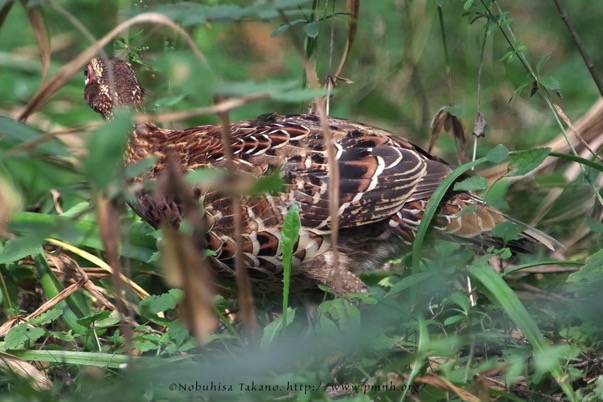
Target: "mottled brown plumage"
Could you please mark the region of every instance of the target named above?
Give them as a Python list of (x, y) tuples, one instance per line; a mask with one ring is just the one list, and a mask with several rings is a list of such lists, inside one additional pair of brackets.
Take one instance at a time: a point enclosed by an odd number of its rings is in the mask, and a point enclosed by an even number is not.
[[(329, 213), (328, 166), (323, 132), (318, 117), (313, 115), (282, 115), (268, 114), (253, 120), (234, 122), (230, 128), (235, 167), (239, 173), (256, 178), (275, 170), (282, 172), (287, 189), (279, 194), (243, 198), (241, 203), (244, 263), (251, 277), (278, 290), (281, 286), (282, 256), (279, 239), (284, 216), (291, 204), (299, 204), (302, 227), (293, 258), (293, 278), (296, 289), (315, 288), (317, 283), (333, 286), (333, 254), (330, 241), (331, 221)], [(343, 277), (338, 293), (363, 291), (366, 287), (355, 275), (378, 267), (402, 253), (413, 240), (427, 203), (438, 185), (452, 171), (448, 165), (415, 145), (384, 130), (337, 118), (329, 118), (328, 123), (336, 147), (339, 170), (339, 263)], [(203, 167), (226, 168), (220, 126), (202, 126), (181, 130), (169, 130), (148, 123), (135, 125), (126, 154), (126, 163), (133, 163), (155, 154), (158, 162), (147, 173), (147, 179), (156, 179), (164, 172), (168, 155), (176, 156), (182, 172)], [(435, 230), (445, 235), (483, 246), (500, 243), (490, 232), (494, 225), (510, 219), (469, 192), (450, 192), (441, 206), (434, 223)], [(85, 99), (94, 110), (109, 118), (115, 106), (126, 105), (141, 108), (143, 91), (130, 67), (120, 59), (92, 59), (86, 70)], [(196, 188), (195, 194), (203, 203), (209, 227), (206, 241), (215, 254), (209, 262), (220, 276), (234, 276), (234, 258), (237, 246), (233, 239), (233, 209), (228, 196), (212, 188)], [(154, 228), (165, 222), (177, 227), (181, 219), (181, 207), (174, 197), (139, 191), (132, 209)], [(525, 239), (541, 242), (552, 248), (551, 238), (529, 227), (523, 234)], [(469, 204), (476, 207), (473, 211), (458, 215)]]

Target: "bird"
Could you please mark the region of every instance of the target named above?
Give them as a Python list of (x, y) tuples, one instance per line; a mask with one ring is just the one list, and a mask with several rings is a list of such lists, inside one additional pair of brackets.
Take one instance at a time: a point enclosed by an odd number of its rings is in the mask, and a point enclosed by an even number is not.
[[(301, 226), (292, 257), (291, 287), (303, 292), (324, 285), (341, 295), (368, 291), (359, 274), (377, 269), (405, 252), (413, 242), (427, 205), (437, 187), (453, 170), (446, 162), (409, 141), (383, 129), (335, 117), (326, 117), (334, 147), (339, 174), (338, 227), (333, 227), (329, 210), (329, 167), (325, 137), (320, 118), (312, 114), (281, 115), (270, 113), (253, 119), (230, 123), (230, 144), (237, 173), (256, 179), (274, 171), (280, 174), (284, 183), (284, 191), (274, 194), (243, 196), (240, 201), (242, 244), (235, 243), (232, 197), (219, 189), (194, 187), (195, 201), (202, 203), (207, 223), (206, 243), (210, 251), (209, 264), (219, 277), (232, 279), (235, 275), (235, 257), (238, 247), (242, 248), (243, 266), (253, 284), (259, 283), (275, 291), (282, 288), (283, 266), (281, 235), (284, 218), (291, 205), (298, 205)], [(204, 168), (226, 169), (227, 165), (221, 125), (204, 125), (178, 130), (162, 128), (151, 122), (134, 124), (124, 156), (125, 164), (133, 164), (154, 155), (156, 163), (142, 176), (133, 180), (158, 180), (165, 172), (170, 155), (175, 156), (180, 172)], [(432, 222), (432, 231), (437, 235), (483, 248), (503, 243), (491, 232), (496, 224), (514, 220), (470, 192), (448, 190)], [(90, 61), (84, 71), (85, 81), (84, 98), (92, 109), (108, 120), (119, 106), (141, 110), (145, 91), (128, 63), (118, 58), (97, 57)], [(183, 220), (181, 202), (178, 197), (143, 189), (136, 191), (131, 207), (142, 219), (155, 228), (165, 223), (177, 229)], [(525, 243), (540, 243), (551, 249), (555, 247), (554, 240), (543, 232), (525, 225), (520, 239), (508, 243), (514, 251), (525, 252)], [(332, 235), (336, 229), (338, 234), (337, 253), (333, 250)], [(333, 270), (336, 255), (340, 276), (335, 280)]]

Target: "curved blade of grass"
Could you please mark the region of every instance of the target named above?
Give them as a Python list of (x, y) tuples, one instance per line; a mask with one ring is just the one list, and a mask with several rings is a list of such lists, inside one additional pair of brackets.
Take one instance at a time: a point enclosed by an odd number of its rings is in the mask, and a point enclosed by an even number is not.
[(23, 360), (44, 362), (61, 363), (108, 368), (120, 368), (129, 363), (132, 359), (137, 360), (142, 359), (138, 357), (106, 353), (81, 352), (54, 350), (30, 350), (24, 351), (12, 350), (11, 354)]
[(425, 236), (429, 227), (429, 225), (435, 215), (441, 201), (451, 185), (463, 174), (482, 163), (489, 161), (489, 159), (484, 157), (463, 165), (457, 168), (446, 177), (435, 190), (428, 203), (417, 231), (412, 247), (412, 267), (416, 269), (419, 265), (420, 261), (422, 248)]
[[(46, 214), (30, 212), (20, 212), (13, 215), (9, 224), (10, 231), (18, 235), (45, 232), (47, 236), (54, 236), (78, 245), (96, 249), (103, 250), (103, 246), (100, 240), (99, 235), (98, 225), (94, 222), (87, 220), (75, 220), (71, 218), (57, 215)], [(155, 241), (149, 236), (145, 236), (137, 231), (132, 226), (127, 230), (128, 241), (121, 246), (120, 252), (123, 256), (145, 262), (149, 260), (156, 251), (155, 246)]]
[[(423, 215), (412, 246), (412, 265), (415, 269), (419, 266), (421, 251), (425, 235), (442, 199), (449, 188), (461, 175), (481, 164), (487, 162), (502, 162), (491, 157), (486, 156), (458, 167), (445, 178), (436, 189), (430, 199)], [(572, 155), (553, 152), (549, 152), (549, 155), (577, 162), (599, 170), (603, 172), (603, 166), (592, 161)], [(513, 156), (525, 151), (512, 151), (507, 155)]]
[(522, 264), (511, 268), (507, 268), (501, 275), (503, 277), (511, 273), (525, 269), (534, 267), (538, 266), (551, 265), (574, 266), (582, 266), (585, 262), (577, 261), (556, 261), (553, 260), (549, 261), (539, 261), (531, 263)]
[[(99, 258), (85, 251), (56, 239), (48, 238), (47, 241), (51, 243), (59, 246), (85, 259), (112, 274), (114, 273), (112, 267), (105, 262)], [(121, 274), (121, 280), (125, 283), (129, 285), (137, 295), (143, 299), (149, 296), (149, 293), (147, 292), (137, 284), (128, 278)]]
[(549, 152), (549, 156), (551, 156), (576, 162), (603, 172), (603, 165), (592, 160), (586, 159), (575, 155), (555, 152)]
[[(76, 334), (80, 334), (84, 332), (84, 328), (76, 322), (78, 319), (90, 313), (88, 308), (81, 298), (77, 297), (81, 295), (72, 294), (65, 299), (66, 305), (61, 302), (58, 306), (63, 310), (62, 319), (66, 326)], [(40, 280), (41, 286), (46, 296), (49, 300), (55, 297), (65, 289), (51, 269), (44, 255), (45, 254), (38, 254), (33, 257)]]
[[(504, 281), (488, 264), (489, 255), (480, 258), (469, 268), (468, 272), (471, 277), (481, 284), (482, 289), (489, 299), (500, 306), (523, 333), (531, 344), (534, 352), (546, 352), (550, 349), (538, 327), (533, 319), (510, 287)], [(571, 385), (568, 380), (570, 375), (566, 374), (559, 364), (555, 364), (550, 372), (564, 392), (571, 401), (576, 401), (575, 396)]]

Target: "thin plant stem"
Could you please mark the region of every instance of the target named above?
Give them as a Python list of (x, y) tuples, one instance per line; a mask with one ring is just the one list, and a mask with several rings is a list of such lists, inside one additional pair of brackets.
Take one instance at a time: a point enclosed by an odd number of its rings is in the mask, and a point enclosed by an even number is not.
[(600, 73), (586, 49), (580, 36), (574, 26), (571, 18), (559, 0), (553, 0), (556, 6), (561, 18), (565, 24), (591, 75), (602, 97), (603, 95), (603, 82)]

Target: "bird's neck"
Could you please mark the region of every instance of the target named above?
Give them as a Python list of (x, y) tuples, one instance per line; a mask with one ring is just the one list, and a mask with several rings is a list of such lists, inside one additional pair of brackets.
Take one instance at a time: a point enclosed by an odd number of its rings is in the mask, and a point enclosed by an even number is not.
[(140, 161), (158, 153), (162, 141), (166, 134), (161, 130), (157, 130), (157, 127), (152, 124), (146, 123), (142, 124), (136, 124), (130, 136), (126, 153), (126, 164), (132, 164)]

